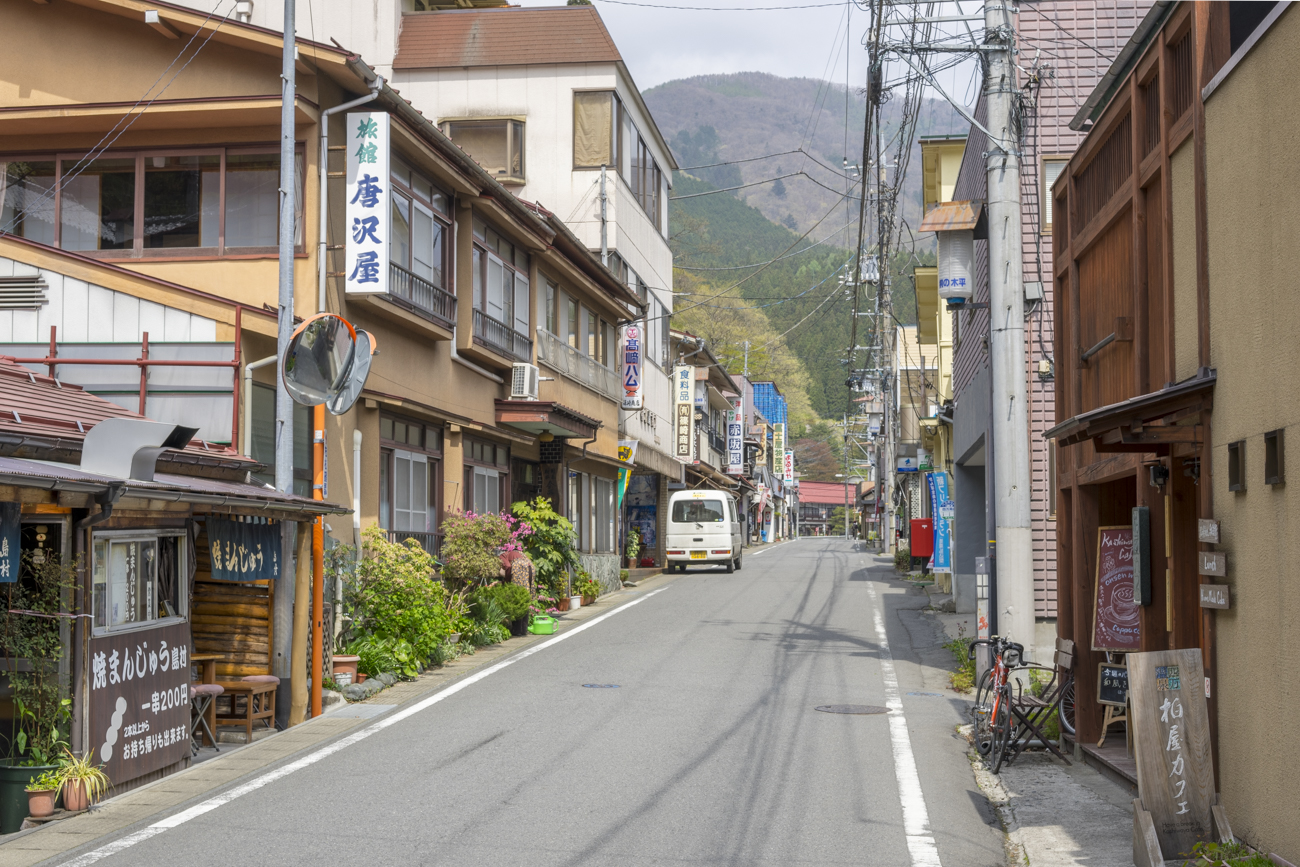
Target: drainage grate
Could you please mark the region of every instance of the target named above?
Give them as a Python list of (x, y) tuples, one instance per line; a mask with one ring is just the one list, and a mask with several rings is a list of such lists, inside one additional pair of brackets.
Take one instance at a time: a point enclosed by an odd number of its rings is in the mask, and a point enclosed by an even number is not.
[(585, 688), (598, 689), (613, 689), (620, 688), (620, 685), (614, 684), (601, 684), (590, 683), (581, 685)]
[(842, 704), (832, 705), (817, 706), (814, 710), (825, 713), (865, 715), (882, 714), (887, 713), (887, 708), (882, 706)]

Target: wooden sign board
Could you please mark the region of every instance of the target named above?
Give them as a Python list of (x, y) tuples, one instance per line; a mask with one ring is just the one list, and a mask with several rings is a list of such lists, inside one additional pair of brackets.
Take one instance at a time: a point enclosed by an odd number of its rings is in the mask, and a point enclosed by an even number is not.
[(1228, 585), (1208, 584), (1199, 584), (1199, 603), (1201, 608), (1230, 609), (1230, 593)]
[(1215, 840), (1211, 810), (1215, 795), (1211, 748), (1201, 652), (1194, 648), (1128, 654), (1126, 659), (1129, 679), (1130, 722), (1135, 740), (1139, 796), (1144, 809), (1149, 812), (1162, 852), (1173, 859), (1191, 851), (1196, 842)]
[(1227, 570), (1226, 553), (1222, 552), (1198, 552), (1199, 560), (1198, 574), (1206, 576), (1226, 577)]
[(1098, 551), (1095, 584), (1092, 649), (1098, 651), (1132, 652), (1140, 649), (1140, 608), (1134, 596), (1132, 526), (1109, 526), (1098, 529)]
[(1200, 519), (1198, 522), (1198, 541), (1204, 543), (1215, 544), (1219, 544), (1220, 540), (1220, 534), (1219, 521), (1211, 519)]
[(1098, 703), (1118, 707), (1125, 707), (1127, 703), (1129, 686), (1128, 677), (1128, 671), (1125, 663), (1100, 663), (1098, 671)]

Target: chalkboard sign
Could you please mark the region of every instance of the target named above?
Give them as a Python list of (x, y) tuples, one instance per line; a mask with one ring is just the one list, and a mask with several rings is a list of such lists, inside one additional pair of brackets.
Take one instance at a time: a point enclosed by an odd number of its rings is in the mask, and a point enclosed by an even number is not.
[(1099, 527), (1095, 592), (1092, 649), (1096, 651), (1132, 652), (1140, 649), (1140, 609), (1134, 596), (1133, 569), (1133, 532), (1131, 526)]
[(1098, 674), (1098, 704), (1126, 707), (1128, 694), (1128, 671), (1125, 663), (1100, 663)]

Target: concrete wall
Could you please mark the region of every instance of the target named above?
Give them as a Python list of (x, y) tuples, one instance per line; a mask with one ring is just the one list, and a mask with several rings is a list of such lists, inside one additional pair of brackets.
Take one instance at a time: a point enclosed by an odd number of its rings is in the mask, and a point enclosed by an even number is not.
[[(1217, 631), (1220, 781), (1234, 833), (1293, 862), (1300, 862), (1300, 823), (1296, 822), (1295, 781), (1299, 768), (1289, 724), (1300, 704), (1300, 595), (1296, 559), (1300, 554), (1300, 370), (1294, 331), (1300, 319), (1300, 297), (1293, 285), (1300, 263), (1295, 227), (1300, 224), (1300, 199), (1279, 193), (1300, 183), (1295, 141), (1300, 140), (1300, 114), (1280, 109), (1278, 95), (1300, 93), (1300, 70), (1293, 61), (1300, 50), (1300, 12), (1292, 7), (1210, 97), (1206, 105), (1211, 362), (1218, 370), (1213, 419), (1213, 513), (1221, 521), (1222, 549), (1228, 553), (1232, 608), (1214, 613)], [(1264, 485), (1264, 431), (1285, 428), (1293, 481), (1291, 485)], [(1227, 491), (1226, 444), (1238, 440), (1246, 441), (1246, 491)]]

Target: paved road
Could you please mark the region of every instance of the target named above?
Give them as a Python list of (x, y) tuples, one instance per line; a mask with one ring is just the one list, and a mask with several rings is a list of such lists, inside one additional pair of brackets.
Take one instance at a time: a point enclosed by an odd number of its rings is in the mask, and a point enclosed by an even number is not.
[[(975, 785), (955, 730), (966, 703), (947, 691), (939, 629), (919, 611), (926, 599), (890, 578), (890, 570), (842, 540), (807, 539), (748, 555), (741, 573), (695, 572), (639, 592), (641, 600), (323, 759), (97, 862), (104, 867), (170, 865), (619, 865), (929, 865), (988, 867), (1003, 864), (1001, 834)], [(902, 715), (833, 715), (814, 711), (814, 706), (836, 703), (889, 705), (891, 667), (898, 684), (891, 694)], [(888, 636), (888, 652), (878, 639), (877, 620)]]

